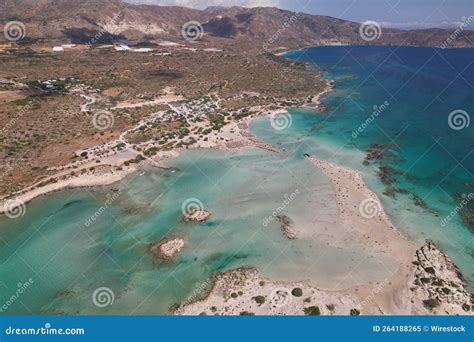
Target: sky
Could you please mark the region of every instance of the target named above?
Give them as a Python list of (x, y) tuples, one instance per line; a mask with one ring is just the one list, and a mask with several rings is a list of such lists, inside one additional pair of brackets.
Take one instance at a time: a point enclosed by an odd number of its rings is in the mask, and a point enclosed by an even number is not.
[[(471, 16), (474, 16), (474, 0), (125, 0), (131, 3), (166, 5), (173, 5), (203, 9), (210, 6), (231, 6), (235, 5), (247, 7), (272, 6), (293, 11), (324, 15), (360, 22), (371, 20), (376, 21), (385, 26), (404, 28), (449, 27), (457, 26)], [(469, 24), (469, 29), (474, 29), (474, 19)]]

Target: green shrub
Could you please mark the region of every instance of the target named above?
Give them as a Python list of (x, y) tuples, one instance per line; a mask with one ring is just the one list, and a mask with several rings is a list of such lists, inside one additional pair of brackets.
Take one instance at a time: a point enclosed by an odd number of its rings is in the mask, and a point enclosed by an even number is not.
[(423, 303), (424, 307), (430, 310), (431, 310), (436, 307), (440, 306), (440, 304), (439, 300), (434, 298), (430, 298), (430, 299), (423, 300)]
[(237, 298), (238, 296), (238, 294), (234, 292), (231, 294), (232, 299), (233, 298)]
[(470, 310), (470, 305), (466, 303), (462, 305), (462, 309), (467, 312)]
[(261, 304), (265, 303), (265, 297), (263, 296), (258, 296), (254, 297), (254, 299), (256, 302), (257, 303), (261, 305)]
[(292, 295), (296, 297), (301, 297), (303, 294), (303, 292), (301, 288), (294, 288), (292, 291)]
[(426, 267), (425, 270), (426, 272), (431, 274), (435, 274), (435, 271), (433, 267)]
[(240, 316), (254, 316), (255, 314), (251, 312), (245, 311), (241, 312), (240, 311)]
[(310, 306), (312, 307), (308, 307), (304, 308), (304, 311), (305, 315), (315, 316), (319, 316), (321, 314), (320, 310), (318, 306)]
[(357, 309), (354, 308), (350, 310), (350, 315), (353, 316), (358, 316), (360, 315), (360, 311)]
[(445, 287), (443, 287), (442, 290), (446, 295), (447, 293), (447, 295), (451, 293), (451, 290), (449, 288)]

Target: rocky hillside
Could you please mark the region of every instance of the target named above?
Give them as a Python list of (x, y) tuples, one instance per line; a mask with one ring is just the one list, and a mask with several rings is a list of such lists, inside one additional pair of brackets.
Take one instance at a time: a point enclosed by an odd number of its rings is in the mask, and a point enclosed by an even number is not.
[[(24, 44), (39, 43), (56, 41), (61, 42), (84, 43), (99, 35), (99, 42), (104, 43), (120, 39), (145, 39), (151, 41), (159, 39), (181, 40), (181, 27), (188, 21), (196, 21), (202, 24), (205, 33), (203, 41), (233, 46), (238, 42), (241, 48), (252, 49), (263, 49), (271, 51), (321, 44), (383, 44), (408, 45), (441, 46), (455, 30), (430, 29), (405, 31), (401, 30), (369, 27), (366, 32), (369, 39), (362, 39), (360, 32), (361, 24), (330, 17), (296, 13), (275, 8), (243, 8), (239, 7), (225, 8), (214, 7), (203, 11), (179, 7), (171, 7), (136, 5), (127, 4), (119, 0), (1, 0), (0, 5), (0, 26), (17, 19), (25, 24), (27, 35), (20, 41)], [(474, 31), (465, 30), (456, 35), (448, 47), (466, 47), (474, 45)]]

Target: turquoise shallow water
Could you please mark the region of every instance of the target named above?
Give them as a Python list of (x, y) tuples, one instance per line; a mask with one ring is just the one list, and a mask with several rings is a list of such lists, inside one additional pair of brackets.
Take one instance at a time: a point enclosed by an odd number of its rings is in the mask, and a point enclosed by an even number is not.
[[(317, 49), (291, 58), (307, 58), (330, 72), (326, 77), (338, 79), (337, 90), (326, 98), (330, 113), (322, 114), (310, 109), (292, 109), (292, 126), (280, 131), (274, 130), (267, 118), (254, 121), (251, 129), (261, 138), (285, 151), (283, 155), (249, 148), (234, 152), (210, 151), (188, 151), (167, 163), (178, 171), (172, 172), (149, 167), (112, 186), (91, 190), (75, 189), (49, 195), (28, 204), (25, 216), (17, 219), (0, 218), (0, 287), (0, 303), (7, 303), (1, 314), (166, 314), (170, 306), (194, 296), (209, 286), (209, 278), (213, 273), (247, 265), (257, 266), (266, 276), (282, 280), (307, 280), (325, 289), (345, 288), (368, 281), (381, 280), (388, 276), (392, 261), (381, 256), (369, 256), (363, 247), (346, 242), (343, 249), (334, 240), (333, 218), (337, 210), (330, 184), (324, 175), (302, 158), (305, 152), (363, 171), (371, 187), (381, 194), (389, 187), (405, 188), (409, 193), (382, 197), (391, 215), (402, 231), (416, 239), (431, 238), (441, 244), (455, 259), (470, 280), (474, 278), (472, 233), (457, 216), (444, 228), (439, 221), (456, 206), (457, 193), (466, 192), (471, 181), (472, 157), (467, 153), (472, 146), (472, 127), (461, 131), (449, 130), (446, 119), (453, 95), (457, 106), (473, 113), (468, 97), (472, 92), (457, 78), (456, 91), (445, 90), (444, 105), (437, 103), (424, 112), (420, 109), (435, 92), (424, 88), (439, 81), (440, 89), (452, 80), (454, 73), (436, 66), (415, 75), (419, 63), (428, 60), (425, 49), (407, 50), (386, 68), (381, 65), (378, 83), (386, 76), (385, 88), (391, 89), (406, 83), (403, 97), (389, 98), (390, 106), (355, 140), (351, 133), (367, 116), (374, 103), (380, 104), (387, 99), (374, 80), (363, 82), (364, 72), (385, 60), (392, 48), (350, 48), (357, 61), (349, 60), (332, 67), (347, 47)], [(167, 263), (153, 258), (148, 251), (149, 245), (164, 238), (182, 237), (187, 245), (176, 259)], [(182, 220), (182, 203), (197, 198), (212, 215), (208, 222), (198, 225), (185, 224)], [(300, 239), (292, 242), (282, 235), (278, 219), (267, 220), (278, 207), (298, 227)], [(362, 164), (368, 149), (374, 142), (386, 144), (389, 136), (397, 142), (383, 159)], [(102, 287), (110, 288), (114, 296), (113, 305), (101, 308), (92, 301), (94, 291)], [(389, 185), (381, 183), (377, 173), (380, 165), (393, 167), (403, 172)], [(442, 137), (441, 144), (463, 164), (458, 166), (437, 144), (425, 152), (432, 139)], [(414, 193), (424, 199), (428, 208), (417, 207), (413, 199)], [(459, 50), (463, 60), (472, 60), (472, 50)], [(31, 277), (32, 283), (17, 298), (11, 299)], [(439, 69), (447, 75), (437, 77), (431, 74)], [(463, 77), (472, 81), (472, 71)], [(91, 223), (90, 218), (98, 212), (97, 219)]]
[[(74, 314), (165, 314), (173, 304), (183, 301), (207, 287), (212, 274), (241, 266), (256, 266), (269, 277), (282, 280), (308, 279), (327, 289), (347, 288), (357, 282), (379, 280), (389, 275), (385, 266), (392, 262), (382, 257), (369, 260), (360, 268), (360, 259), (366, 257), (365, 251), (357, 246), (343, 250), (332, 243), (331, 236), (321, 236), (321, 231), (331, 229), (332, 218), (337, 211), (330, 184), (312, 165), (303, 161), (302, 155), (280, 155), (253, 149), (244, 149), (238, 152), (190, 151), (168, 163), (178, 170), (174, 173), (148, 167), (143, 175), (135, 174), (112, 188), (99, 188), (94, 191), (77, 190), (58, 193), (30, 203), (23, 218), (1, 222), (4, 237), (0, 253), (3, 263), (0, 269), (2, 282), (7, 291), (1, 293), (6, 302), (19, 284), (32, 278), (34, 282), (6, 311), (11, 313)], [(149, 243), (168, 238), (183, 237), (187, 246), (171, 263), (155, 260), (148, 252)], [(208, 222), (197, 226), (182, 222), (182, 203), (191, 198), (199, 199), (212, 216)], [(302, 239), (290, 242), (282, 233), (277, 219), (265, 220), (279, 207), (298, 227)], [(95, 307), (91, 295), (99, 287), (108, 287), (114, 292), (114, 304), (105, 308)], [(90, 225), (88, 220), (108, 199), (116, 199)], [(347, 273), (359, 266), (358, 279), (346, 277)], [(271, 127), (267, 120), (264, 126)]]
[[(474, 191), (474, 128), (470, 121), (474, 112), (474, 49), (446, 49), (391, 47), (323, 47), (291, 52), (287, 56), (327, 72), (325, 77), (336, 80), (336, 90), (324, 99), (329, 111), (322, 116), (303, 110), (295, 110), (296, 124), (294, 136), (303, 135), (305, 140), (320, 145), (309, 149), (319, 156), (364, 172), (372, 188), (386, 194), (382, 198), (400, 229), (415, 239), (433, 239), (449, 252), (472, 283), (474, 276), (474, 201), (468, 199), (464, 205), (462, 200), (471, 198)], [(369, 165), (363, 165), (363, 159), (371, 152), (377, 152), (380, 157), (369, 161)], [(465, 112), (457, 120), (449, 120), (450, 113), (460, 110)], [(384, 179), (377, 176), (381, 169), (386, 171)], [(442, 221), (450, 215), (450, 221)]]

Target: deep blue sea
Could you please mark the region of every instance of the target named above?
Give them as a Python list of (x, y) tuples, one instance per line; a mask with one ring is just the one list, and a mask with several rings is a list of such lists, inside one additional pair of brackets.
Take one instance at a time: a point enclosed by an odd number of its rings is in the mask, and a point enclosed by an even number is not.
[(335, 81), (335, 90), (324, 98), (325, 109), (324, 113), (298, 109), (293, 111), (293, 127), (306, 137), (314, 138), (322, 145), (331, 148), (309, 148), (307, 152), (312, 151), (320, 156), (363, 171), (374, 189), (378, 191), (398, 225), (404, 232), (417, 239), (433, 239), (448, 251), (462, 267), (468, 278), (474, 279), (474, 144), (474, 123), (470, 122), (474, 115), (474, 49), (445, 49), (402, 47), (337, 46), (312, 48), (286, 53), (286, 57), (306, 64), (310, 67), (325, 72), (325, 77)]
[[(255, 266), (266, 276), (283, 281), (306, 280), (323, 289), (346, 289), (357, 285), (349, 273), (357, 274), (357, 282), (385, 281), (399, 264), (382, 253), (374, 253), (350, 241), (339, 244), (335, 236), (341, 233), (333, 223), (338, 210), (331, 185), (326, 176), (303, 158), (304, 152), (361, 171), (372, 189), (378, 193), (397, 227), (410, 238), (418, 240), (432, 239), (449, 253), (473, 286), (474, 280), (474, 240), (471, 194), (474, 190), (473, 124), (467, 125), (474, 112), (474, 49), (438, 50), (428, 48), (356, 47), (339, 46), (314, 48), (288, 53), (287, 57), (303, 62), (324, 72), (326, 78), (335, 80), (335, 90), (324, 97), (325, 112), (310, 107), (290, 110), (290, 126), (276, 131), (268, 118), (255, 120), (250, 127), (257, 136), (284, 151), (282, 155), (252, 148), (230, 151), (190, 150), (167, 162), (176, 172), (148, 167), (112, 186), (64, 191), (46, 196), (27, 204), (25, 215), (15, 219), (0, 217), (0, 304), (1, 314), (167, 314), (170, 307), (198, 295), (210, 286), (210, 278), (213, 274), (243, 266)], [(156, 260), (149, 252), (151, 243), (177, 237), (185, 240), (185, 248), (173, 261)], [(199, 201), (212, 215), (208, 222), (190, 226), (182, 221), (182, 204), (191, 199)], [(291, 241), (282, 234), (278, 219), (262, 224), (294, 194), (299, 194), (282, 209), (298, 230), (301, 238)], [(94, 302), (94, 293), (102, 288), (108, 288), (109, 305), (103, 307)], [(96, 218), (96, 212), (115, 194), (120, 194)], [(86, 224), (95, 216), (94, 224)]]

